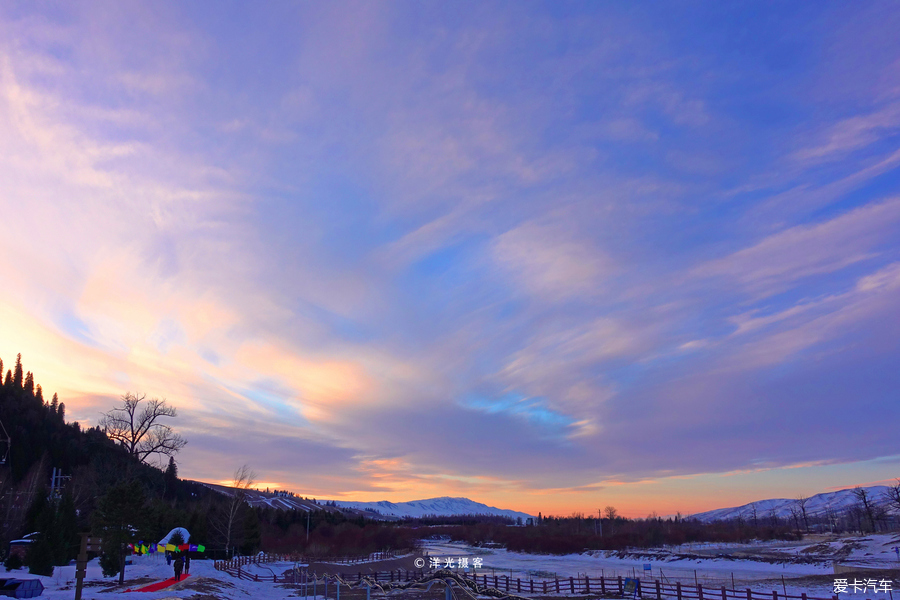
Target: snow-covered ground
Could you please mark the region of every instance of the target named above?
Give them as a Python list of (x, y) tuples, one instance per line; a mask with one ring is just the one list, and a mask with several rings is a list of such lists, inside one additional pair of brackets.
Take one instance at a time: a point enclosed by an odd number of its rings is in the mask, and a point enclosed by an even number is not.
[[(814, 597), (830, 598), (833, 594), (834, 576), (831, 562), (825, 559), (808, 562), (795, 562), (790, 557), (824, 556), (837, 551), (846, 554), (848, 563), (889, 566), (892, 559), (897, 564), (892, 547), (899, 543), (897, 535), (882, 535), (847, 537), (829, 541), (818, 537), (791, 544), (782, 542), (741, 545), (725, 544), (694, 544), (653, 551), (637, 551), (620, 556), (615, 553), (597, 552), (560, 556), (522, 554), (495, 548), (477, 548), (458, 543), (429, 541), (424, 544), (429, 556), (443, 559), (468, 557), (470, 565), (477, 556), (483, 562), (477, 574), (508, 575), (515, 579), (544, 579), (576, 577), (580, 575), (615, 577), (646, 576), (643, 566), (650, 563), (650, 578), (693, 584), (695, 578), (709, 588), (732, 587), (732, 576), (737, 589), (752, 588), (759, 591), (783, 590), (782, 584), (791, 595), (804, 592)], [(133, 556), (133, 564), (126, 567), (126, 586), (116, 586), (117, 578), (103, 578), (97, 559), (89, 562), (84, 596), (85, 600), (101, 600), (112, 597), (128, 600), (154, 600), (176, 598), (243, 600), (250, 598), (277, 600), (297, 597), (298, 592), (283, 585), (241, 580), (214, 569), (211, 560), (192, 561), (190, 578), (172, 587), (156, 592), (123, 592), (126, 587), (140, 587), (172, 577), (173, 570), (160, 555)], [(39, 577), (46, 588), (43, 597), (53, 600), (70, 600), (74, 595), (74, 566), (56, 567), (53, 577)], [(245, 570), (263, 575), (280, 574), (292, 567), (291, 562), (249, 567)], [(891, 598), (886, 592), (840, 594), (840, 599)], [(786, 558), (780, 562), (770, 562), (745, 558), (754, 551), (769, 557), (771, 552), (778, 552)], [(24, 570), (6, 572), (5, 577), (35, 578)], [(891, 586), (900, 592), (900, 582), (894, 580)]]
[[(123, 588), (117, 585), (118, 578), (104, 578), (97, 559), (91, 561), (88, 565), (83, 596), (83, 600), (107, 600), (111, 598), (126, 600), (153, 600), (196, 597), (205, 599), (242, 600), (259, 598), (267, 600), (278, 600), (297, 597), (296, 591), (271, 583), (258, 583), (239, 579), (214, 569), (212, 560), (194, 560), (191, 564), (191, 576), (182, 582), (157, 592), (123, 592), (128, 587), (140, 587), (173, 577), (173, 567), (167, 566), (163, 556), (150, 555), (133, 557), (134, 564), (126, 567), (126, 584)], [(52, 577), (40, 577), (29, 575), (25, 569), (7, 572), (1, 576), (28, 579), (39, 578), (45, 588), (42, 598), (53, 600), (71, 600), (74, 596), (74, 566), (57, 567)], [(280, 574), (294, 565), (285, 563), (258, 568), (260, 574), (272, 575), (268, 568)], [(320, 592), (318, 600), (324, 600)], [(250, 567), (251, 574), (255, 567)]]
[[(804, 592), (816, 597), (832, 597), (835, 577), (832, 561), (824, 559), (811, 562), (795, 562), (797, 557), (804, 561), (811, 553), (803, 550), (819, 547), (823, 542), (817, 539), (791, 544), (783, 542), (741, 545), (711, 544), (694, 544), (651, 551), (637, 550), (631, 553), (593, 552), (560, 556), (526, 554), (491, 548), (477, 548), (458, 543), (429, 541), (424, 545), (431, 558), (468, 557), (470, 565), (475, 557), (481, 557), (483, 566), (477, 573), (508, 575), (512, 578), (532, 579), (576, 577), (580, 575), (614, 577), (644, 577), (692, 584), (697, 581), (705, 586), (716, 588), (724, 587), (742, 589), (751, 588), (758, 591), (786, 590), (792, 594)], [(852, 547), (847, 560), (860, 566), (899, 567), (891, 547), (898, 544), (896, 535), (877, 535), (829, 542), (832, 549)], [(866, 598), (889, 597), (883, 592), (873, 595), (870, 589), (868, 594), (841, 594), (841, 598)], [(783, 561), (771, 562), (772, 551), (776, 550), (784, 557)], [(754, 560), (746, 557), (754, 553), (762, 553), (769, 560)], [(894, 581), (891, 586), (900, 591), (900, 582)], [(650, 572), (643, 570), (646, 563), (651, 565)], [(886, 563), (894, 556), (893, 564)]]

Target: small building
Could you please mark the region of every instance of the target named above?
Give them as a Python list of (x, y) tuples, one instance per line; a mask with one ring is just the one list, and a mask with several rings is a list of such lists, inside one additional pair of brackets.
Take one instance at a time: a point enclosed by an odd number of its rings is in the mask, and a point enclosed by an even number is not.
[(39, 534), (39, 532), (34, 532), (24, 536), (20, 539), (12, 540), (9, 542), (9, 546), (7, 556), (11, 557), (15, 555), (24, 561), (29, 548)]

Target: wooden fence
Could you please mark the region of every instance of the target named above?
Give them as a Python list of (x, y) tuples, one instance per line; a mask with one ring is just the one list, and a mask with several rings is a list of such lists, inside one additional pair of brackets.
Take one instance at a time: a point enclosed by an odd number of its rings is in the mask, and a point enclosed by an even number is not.
[[(460, 577), (474, 582), (483, 588), (494, 588), (502, 592), (519, 595), (612, 595), (625, 596), (626, 579), (621, 576), (609, 577), (591, 577), (587, 576), (536, 580), (515, 578), (505, 575), (483, 575), (464, 572), (456, 572)], [(701, 584), (685, 585), (679, 582), (671, 583), (653, 579), (637, 578), (636, 598), (655, 600), (833, 600), (833, 597), (813, 597), (806, 594), (787, 594), (774, 590), (770, 592), (755, 591), (749, 588), (708, 587)], [(338, 576), (342, 582), (351, 584), (360, 583), (365, 579), (377, 583), (401, 583), (415, 581), (428, 574), (421, 570), (411, 571), (398, 569), (394, 571), (386, 571), (371, 573), (342, 573)], [(336, 582), (335, 576), (318, 577), (301, 572), (288, 573), (283, 576), (251, 574), (239, 567), (235, 570), (223, 568), (236, 577), (250, 581), (298, 584), (324, 579)]]
[(315, 562), (337, 564), (356, 564), (395, 558), (398, 554), (392, 551), (372, 553), (368, 555), (348, 556), (315, 557), (298, 554), (277, 554), (263, 553), (253, 556), (236, 557), (230, 560), (222, 560), (214, 561), (214, 568), (218, 570), (229, 571), (235, 570), (241, 567), (253, 564), (262, 564), (276, 562), (296, 562), (304, 563)]

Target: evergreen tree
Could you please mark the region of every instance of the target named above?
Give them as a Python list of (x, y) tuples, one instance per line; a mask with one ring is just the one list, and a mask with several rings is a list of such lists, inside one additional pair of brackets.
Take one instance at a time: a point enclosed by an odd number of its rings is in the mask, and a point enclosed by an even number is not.
[(39, 383), (36, 387), (35, 392), (35, 399), (43, 405), (45, 405), (44, 402), (42, 390), (42, 388)]
[(246, 555), (250, 555), (254, 554), (259, 550), (261, 543), (261, 529), (258, 511), (254, 509), (246, 510), (243, 526), (243, 541), (240, 547), (241, 554)]
[(103, 540), (103, 554), (100, 561), (104, 576), (119, 574), (119, 583), (124, 584), (125, 562), (127, 545), (139, 537), (145, 516), (145, 493), (139, 481), (134, 480), (127, 482), (121, 482), (109, 489), (106, 495), (101, 498), (94, 513), (94, 530)]
[(23, 371), (21, 361), (21, 353), (17, 354), (17, 359), (13, 376), (13, 384), (15, 388), (20, 389), (23, 384)]
[[(65, 404), (61, 402), (60, 402), (57, 409), (57, 413), (58, 419), (62, 422), (64, 422), (65, 416)], [(78, 425), (77, 421), (74, 425)], [(54, 394), (54, 399), (56, 396), (56, 394)]]
[(12, 372), (11, 370), (7, 370), (7, 372), (5, 380), (5, 386), (9, 388), (10, 387), (12, 386), (13, 382), (12, 376)]
[(58, 508), (56, 525), (59, 543), (55, 553), (55, 565), (65, 565), (75, 558), (79, 549), (80, 539), (77, 521), (77, 513), (73, 496), (67, 490), (62, 497)]
[(167, 468), (166, 469), (164, 475), (165, 488), (164, 497), (169, 498), (174, 498), (177, 484), (178, 475), (177, 466), (173, 457), (170, 456)]
[(23, 389), (27, 396), (34, 397), (34, 380), (32, 372), (28, 371), (24, 379), (23, 385)]
[(30, 545), (26, 557), (25, 563), (29, 568), (29, 573), (44, 576), (52, 576), (54, 567), (54, 560), (57, 543), (56, 516), (57, 510), (56, 503), (52, 500), (48, 501), (42, 494), (44, 500), (39, 511), (35, 516), (35, 528), (39, 533)]

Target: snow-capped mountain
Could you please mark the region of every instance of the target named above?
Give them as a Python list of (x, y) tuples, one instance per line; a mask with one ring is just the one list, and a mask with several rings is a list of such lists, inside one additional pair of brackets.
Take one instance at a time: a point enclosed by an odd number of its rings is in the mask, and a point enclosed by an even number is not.
[[(790, 518), (792, 514), (791, 509), (798, 509), (797, 499), (767, 499), (736, 507), (718, 509), (692, 515), (692, 517), (705, 522), (733, 519), (741, 517), (746, 520), (753, 517), (754, 507), (758, 518), (770, 517), (773, 513), (780, 518)], [(819, 494), (809, 497), (806, 506), (808, 516), (817, 516), (831, 512), (838, 515), (859, 502), (851, 489)], [(888, 486), (872, 486), (864, 488), (867, 492), (869, 500), (876, 505), (882, 505), (886, 503), (885, 494), (888, 490)]]
[(524, 520), (532, 516), (525, 513), (492, 507), (466, 498), (441, 497), (437, 498), (396, 503), (386, 501), (374, 502), (352, 502), (336, 501), (338, 506), (367, 511), (376, 511), (381, 514), (402, 517), (446, 516), (465, 515), (492, 515), (508, 517), (513, 519), (520, 518)]

